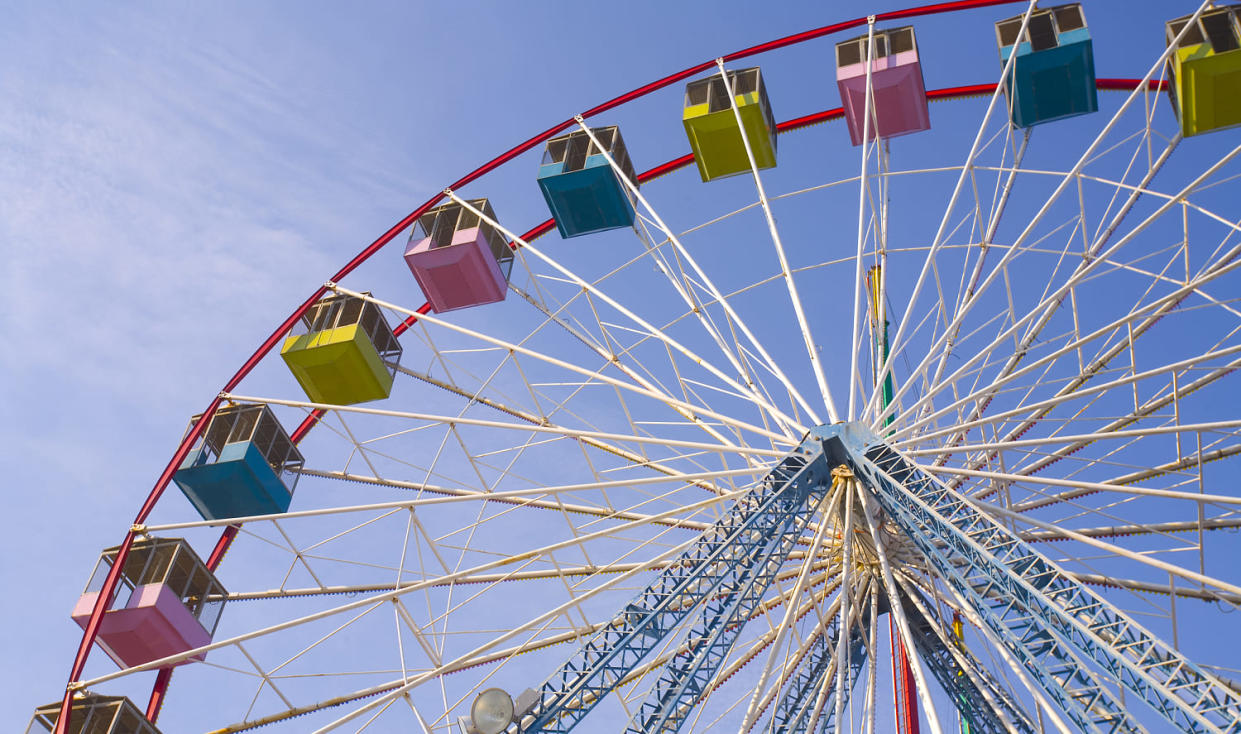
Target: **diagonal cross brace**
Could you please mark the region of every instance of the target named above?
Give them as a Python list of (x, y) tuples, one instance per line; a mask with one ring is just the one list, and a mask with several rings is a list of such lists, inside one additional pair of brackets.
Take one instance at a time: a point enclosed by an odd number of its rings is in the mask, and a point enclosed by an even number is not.
[(982, 734), (1017, 732), (1021, 734), (1034, 734), (1036, 727), (1025, 713), (983, 666), (957, 645), (948, 643), (942, 629), (928, 612), (923, 600), (912, 591), (904, 595), (903, 605), (917, 651), (942, 688), (950, 695), (961, 715), (970, 722), (970, 732), (978, 731)]
[[(804, 731), (802, 721), (808, 713), (808, 705), (812, 703), (826, 675), (831, 675), (828, 669), (835, 658), (835, 648), (838, 643), (840, 626), (840, 598), (827, 612), (833, 616), (826, 626), (819, 629), (811, 640), (809, 652), (799, 660), (783, 688), (773, 714), (771, 730), (774, 734), (786, 734), (793, 731)], [(829, 679), (834, 682), (835, 676)]]
[[(756, 578), (752, 573), (784, 526), (797, 511), (808, 515), (811, 495), (823, 495), (831, 473), (819, 441), (811, 439), (781, 461), (720, 519), (659, 575), (606, 626), (594, 634), (581, 649), (543, 684), (538, 700), (522, 720), (521, 732), (568, 732), (704, 601), (726, 606), (746, 589), (746, 577)], [(787, 558), (791, 544), (768, 557), (777, 566)]]
[(739, 634), (745, 621), (756, 608), (807, 525), (810, 516), (805, 498), (800, 493), (786, 492), (768, 514), (762, 534), (766, 539), (766, 546), (757, 546), (757, 558), (744, 558), (736, 565), (745, 571), (734, 588), (722, 589), (720, 594), (704, 604), (699, 621), (688, 634), (686, 652), (677, 655), (664, 668), (653, 690), (632, 718), (626, 731), (635, 734), (650, 732), (674, 732), (679, 729), (718, 671)]
[(1142, 731), (1142, 727), (1083, 663), (1088, 660), (1119, 681), (1180, 731), (1241, 733), (1241, 697), (1064, 572), (999, 523), (932, 478), (857, 423), (816, 429), (829, 452), (844, 453), (889, 516), (919, 549), (945, 581), (966, 598), (1000, 639), (1009, 641), (1010, 649), (1078, 725), (1090, 731)]
[(876, 499), (895, 523), (906, 533), (940, 577), (962, 595), (983, 621), (1077, 727), (1086, 732), (1144, 732), (1145, 728), (1135, 720), (1106, 685), (1068, 643), (1048, 629), (1043, 616), (1029, 611), (1018, 599), (1038, 594), (1035, 590), (1023, 588), (1019, 581), (1009, 588), (1004, 585), (1009, 570), (982, 549), (967, 542), (943, 543), (943, 536), (959, 541), (951, 520), (939, 517), (924, 507), (907, 507), (902, 500), (903, 489), (886, 478), (881, 470), (871, 464), (868, 479), (874, 482)]
[[(824, 706), (821, 714), (815, 710), (819, 703), (833, 699), (837, 679), (836, 672), (841, 617), (839, 597), (826, 613), (832, 618), (813, 638), (810, 651), (800, 660), (782, 690), (769, 727), (765, 730), (775, 734), (801, 734), (815, 727), (815, 719), (821, 717), (819, 732), (834, 731), (835, 705)], [(847, 685), (843, 694), (846, 703), (859, 674), (867, 659), (866, 650), (863, 646), (865, 620), (859, 620), (856, 606), (850, 617), (854, 629), (849, 637)]]

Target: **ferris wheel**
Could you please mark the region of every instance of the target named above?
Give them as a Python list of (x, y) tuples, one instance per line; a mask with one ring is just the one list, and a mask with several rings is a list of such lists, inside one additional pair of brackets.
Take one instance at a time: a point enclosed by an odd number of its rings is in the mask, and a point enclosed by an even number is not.
[[(1241, 7), (1205, 2), (1191, 14), (1151, 26), (1167, 42), (1123, 79), (1098, 77), (1087, 11), (1079, 4), (994, 10), (995, 0), (959, 0), (840, 22), (706, 61), (589, 109), (483, 164), (405, 217), (340, 269), (276, 328), (190, 427), (120, 545), (104, 551), (72, 615), (85, 632), (63, 699), (38, 709), (29, 732), (413, 731), (444, 734), (590, 731), (1241, 732), (1241, 491), (1241, 206)], [(997, 62), (946, 88), (925, 86), (918, 20), (948, 11), (994, 22)], [(688, 153), (651, 166), (642, 145), (672, 126), (679, 107)], [(836, 70), (834, 94), (794, 78), (793, 50)]]

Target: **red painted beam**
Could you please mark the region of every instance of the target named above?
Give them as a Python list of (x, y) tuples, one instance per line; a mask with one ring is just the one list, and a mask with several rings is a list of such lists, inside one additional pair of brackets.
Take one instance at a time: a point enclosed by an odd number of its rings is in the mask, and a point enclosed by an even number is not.
[[(157, 720), (160, 711), (164, 702), (174, 668), (169, 667), (160, 669), (153, 687), (145, 714), (146, 719), (153, 723)], [(239, 530), (239, 526), (231, 525), (226, 527), (205, 564), (208, 570), (213, 572), (218, 568)]]
[(896, 641), (899, 672), (901, 679), (901, 703), (900, 710), (903, 729), (899, 729), (906, 734), (920, 734), (920, 722), (916, 683), (912, 672), (909, 653), (903, 641), (899, 637)]

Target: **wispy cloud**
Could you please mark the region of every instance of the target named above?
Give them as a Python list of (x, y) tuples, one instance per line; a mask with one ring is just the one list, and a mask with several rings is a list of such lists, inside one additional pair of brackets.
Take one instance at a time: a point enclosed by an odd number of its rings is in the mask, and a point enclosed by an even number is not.
[[(6, 614), (6, 626), (23, 640), (40, 640), (36, 663), (17, 680), (4, 680), (2, 730), (21, 730), (33, 705), (52, 699), (76, 644), (76, 629), (66, 616), (74, 588), (89, 572), (88, 560), (99, 548), (117, 542), (185, 424), (270, 329), (411, 200), (412, 182), (385, 173), (383, 142), (353, 127), (347, 110), (317, 108), (315, 100), (282, 89), (207, 34), (193, 35), (192, 21), (99, 5), (90, 13), (36, 5), (6, 12), (0, 36), (0, 244), (6, 276), (0, 312), (0, 406), (0, 448), (17, 512), (36, 520), (31, 531), (11, 534), (6, 556), (19, 552), (58, 566), (41, 601)], [(5, 586), (30, 581), (20, 569), (4, 563)], [(2, 646), (11, 652), (26, 644), (6, 634)]]
[[(22, 100), (0, 116), (0, 180), (5, 212), (0, 225), (10, 277), (6, 295), (4, 366), (10, 371), (65, 372), (99, 388), (124, 389), (137, 364), (164, 352), (169, 341), (216, 341), (235, 328), (256, 329), (257, 337), (349, 253), (341, 244), (366, 238), (349, 225), (377, 200), (399, 201), (402, 194), (339, 144), (357, 134), (320, 117), (308, 121), (314, 102), (288, 98), (279, 87), (209, 43), (182, 54), (157, 21), (129, 16), (70, 21), (58, 28), (60, 44), (25, 42), (31, 52), (1, 80), (4, 99)], [(184, 378), (170, 373), (162, 384), (144, 383), (142, 389), (160, 394), (181, 389)]]

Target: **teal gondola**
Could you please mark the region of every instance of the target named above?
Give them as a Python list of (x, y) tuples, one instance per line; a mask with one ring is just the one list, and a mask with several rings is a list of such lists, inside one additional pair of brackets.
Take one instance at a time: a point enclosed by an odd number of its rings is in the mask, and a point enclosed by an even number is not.
[(613, 170), (602, 151), (607, 152), (628, 179), (636, 184), (637, 177), (618, 127), (591, 129), (599, 145), (593, 143), (585, 131), (580, 130), (548, 141), (538, 175), (538, 183), (562, 237), (569, 238), (633, 225), (635, 212), (632, 195)]

